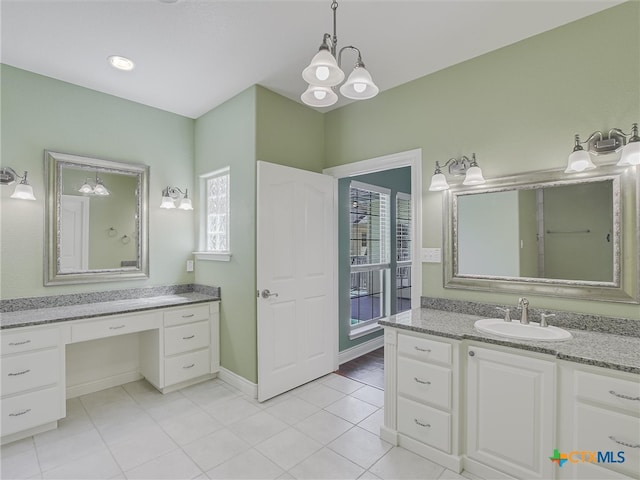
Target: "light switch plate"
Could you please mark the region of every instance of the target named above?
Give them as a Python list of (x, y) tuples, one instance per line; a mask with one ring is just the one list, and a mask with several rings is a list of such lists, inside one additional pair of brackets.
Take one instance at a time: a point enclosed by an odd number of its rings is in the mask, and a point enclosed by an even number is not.
[(189, 272), (193, 272), (194, 270), (194, 261), (192, 260), (187, 260), (186, 265), (186, 271)]
[(422, 248), (421, 253), (421, 261), (424, 263), (441, 263), (441, 248)]

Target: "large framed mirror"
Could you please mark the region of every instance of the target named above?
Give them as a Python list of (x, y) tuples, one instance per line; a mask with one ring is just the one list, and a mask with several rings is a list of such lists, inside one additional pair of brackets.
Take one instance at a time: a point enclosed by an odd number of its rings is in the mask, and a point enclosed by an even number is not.
[(148, 165), (132, 164), (50, 151), (45, 151), (45, 169), (47, 186), (46, 231), (44, 285), (70, 284), (148, 278)]
[(639, 178), (635, 167), (629, 168), (608, 165), (573, 177), (557, 170), (496, 179), (477, 187), (454, 186), (444, 194), (444, 208), (446, 223), (444, 230), (444, 287), (519, 294), (534, 294), (640, 304), (640, 274), (638, 255), (639, 238), (638, 193)]

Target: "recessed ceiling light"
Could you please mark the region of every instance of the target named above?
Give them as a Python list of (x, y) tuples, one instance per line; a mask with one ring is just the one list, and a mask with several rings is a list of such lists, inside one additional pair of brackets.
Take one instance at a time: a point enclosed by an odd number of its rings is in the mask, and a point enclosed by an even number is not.
[(128, 58), (116, 55), (108, 56), (109, 63), (115, 68), (120, 70), (129, 71), (134, 68), (134, 62)]

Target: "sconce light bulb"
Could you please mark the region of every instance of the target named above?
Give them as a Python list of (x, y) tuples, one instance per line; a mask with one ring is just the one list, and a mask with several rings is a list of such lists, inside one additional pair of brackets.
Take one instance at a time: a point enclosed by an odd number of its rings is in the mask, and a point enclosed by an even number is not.
[(326, 91), (322, 90), (314, 90), (313, 93), (314, 97), (319, 100), (323, 100), (326, 97), (327, 93)]
[(329, 68), (326, 66), (318, 66), (315, 73), (317, 79), (321, 81), (326, 81), (328, 77), (329, 79), (329, 73), (330, 75)]
[(365, 91), (367, 87), (367, 85), (363, 83), (354, 83), (353, 88), (356, 92), (361, 93)]

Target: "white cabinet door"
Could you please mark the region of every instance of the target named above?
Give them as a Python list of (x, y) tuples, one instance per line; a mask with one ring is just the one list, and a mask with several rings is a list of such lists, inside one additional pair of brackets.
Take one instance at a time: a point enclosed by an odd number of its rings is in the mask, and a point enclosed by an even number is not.
[(553, 454), (555, 415), (554, 411), (555, 397), (555, 363), (520, 355), (472, 346), (468, 347), (467, 391), (467, 455), (472, 459), (518, 478), (553, 478), (552, 464), (548, 457)]

